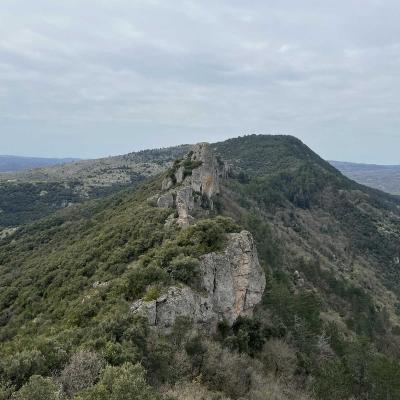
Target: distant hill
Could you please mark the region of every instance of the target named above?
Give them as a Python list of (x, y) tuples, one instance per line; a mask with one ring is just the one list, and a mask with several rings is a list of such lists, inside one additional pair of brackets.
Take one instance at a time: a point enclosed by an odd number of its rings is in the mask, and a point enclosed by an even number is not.
[(132, 188), (147, 178), (152, 177), (164, 171), (175, 159), (180, 157), (189, 151), (190, 146), (185, 145), (175, 147), (147, 150), (123, 155), (91, 160), (82, 160), (64, 164), (6, 173), (0, 173), (0, 229), (6, 227), (13, 227), (33, 221), (50, 214), (55, 211), (89, 199), (101, 197), (127, 187)]
[(0, 172), (13, 172), (36, 168), (53, 166), (73, 162), (79, 159), (73, 158), (49, 158), (29, 157), (25, 157), (9, 155), (0, 155)]
[(364, 164), (335, 161), (330, 161), (331, 164), (345, 175), (359, 183), (393, 194), (400, 195), (400, 165), (386, 165)]

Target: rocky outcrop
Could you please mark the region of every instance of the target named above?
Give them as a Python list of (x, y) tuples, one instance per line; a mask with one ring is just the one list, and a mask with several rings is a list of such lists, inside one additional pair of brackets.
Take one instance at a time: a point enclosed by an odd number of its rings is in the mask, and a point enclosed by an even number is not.
[[(193, 219), (191, 214), (195, 211), (205, 213), (213, 210), (215, 197), (220, 193), (220, 180), (227, 177), (229, 169), (226, 163), (221, 162), (217, 159), (208, 143), (201, 143), (194, 146), (192, 151), (177, 165), (175, 164), (169, 175), (162, 181), (162, 189), (163, 193), (157, 202), (158, 207), (176, 207), (178, 213), (178, 217), (176, 221), (180, 226), (186, 226), (190, 224)], [(176, 199), (175, 203), (170, 203), (171, 195)]]
[(219, 321), (225, 320), (232, 324), (241, 315), (250, 315), (255, 305), (260, 302), (265, 288), (265, 274), (260, 266), (254, 241), (251, 234), (245, 230), (239, 233), (229, 234), (227, 245), (224, 251), (220, 253), (210, 253), (202, 256), (200, 261), (201, 277), (201, 290), (196, 291), (187, 286), (175, 287), (170, 288), (166, 293), (155, 300), (147, 302), (140, 300), (134, 303), (131, 308), (132, 312), (142, 315), (148, 318), (150, 325), (163, 329), (171, 328), (178, 317), (186, 317), (190, 319), (200, 327), (202, 326), (208, 329), (214, 329)]
[(190, 182), (193, 190), (207, 196), (211, 201), (214, 195), (219, 194), (220, 189), (219, 184), (220, 176), (222, 173), (222, 169), (208, 143), (200, 143), (194, 147), (191, 159), (194, 163), (199, 161), (200, 165), (192, 171)]
[(175, 203), (173, 193), (168, 192), (158, 197), (157, 202), (157, 207), (162, 208), (173, 208)]

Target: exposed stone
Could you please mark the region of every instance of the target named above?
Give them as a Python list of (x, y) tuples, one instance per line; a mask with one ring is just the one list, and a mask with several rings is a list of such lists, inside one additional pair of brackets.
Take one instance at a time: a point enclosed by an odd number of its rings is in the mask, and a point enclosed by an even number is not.
[(217, 321), (216, 316), (212, 309), (209, 297), (204, 297), (200, 294), (187, 287), (173, 287), (169, 288), (168, 292), (157, 299), (147, 302), (140, 300), (134, 303), (131, 308), (133, 312), (144, 316), (148, 319), (149, 325), (158, 327), (163, 329), (167, 329), (173, 326), (178, 317), (185, 317), (197, 324), (204, 325), (215, 325)]
[[(201, 211), (201, 196), (206, 196), (208, 200), (209, 210), (214, 208), (213, 198), (220, 192), (219, 180), (227, 175), (227, 164), (219, 163), (208, 143), (201, 143), (194, 146), (192, 150), (185, 159), (197, 164), (192, 170), (190, 175), (184, 177), (184, 166), (180, 165), (174, 173), (174, 180), (170, 177), (165, 178), (162, 184), (162, 190), (169, 190), (173, 185), (173, 181), (180, 186), (176, 189), (176, 206), (179, 216), (176, 222), (181, 226), (188, 226), (192, 220), (191, 213), (194, 209)], [(201, 194), (200, 201), (195, 202), (194, 193)], [(166, 204), (163, 198), (159, 204)]]
[(184, 178), (184, 169), (181, 165), (181, 167), (179, 167), (175, 174), (175, 176), (177, 184), (181, 184), (183, 182)]
[(166, 294), (151, 302), (137, 301), (131, 307), (132, 312), (146, 316), (150, 324), (161, 329), (168, 329), (173, 325), (177, 317), (182, 316), (189, 318), (199, 326), (203, 326), (211, 330), (215, 329), (218, 321), (225, 320), (232, 324), (240, 315), (251, 315), (254, 306), (260, 302), (265, 288), (265, 275), (259, 263), (256, 248), (251, 234), (245, 230), (241, 232), (228, 235), (228, 242), (224, 251), (220, 253), (210, 253), (201, 257), (201, 282), (202, 290), (198, 292), (186, 286), (170, 288)]
[(178, 218), (177, 223), (181, 226), (188, 226), (193, 218), (190, 216), (190, 212), (194, 209), (194, 202), (193, 191), (190, 186), (187, 186), (177, 191), (176, 198), (176, 206), (178, 213)]
[(171, 177), (165, 177), (167, 178), (163, 179), (162, 186), (162, 190), (164, 191), (168, 190), (173, 187), (174, 183)]
[(13, 235), (16, 231), (17, 233), (18, 228), (17, 227), (14, 227), (10, 228), (6, 228), (2, 230), (0, 230), (0, 240), (1, 240), (7, 237)]
[(174, 206), (174, 197), (172, 192), (168, 192), (164, 194), (163, 194), (158, 198), (157, 203), (157, 207), (160, 208), (173, 208)]
[(230, 234), (227, 246), (223, 253), (211, 253), (202, 257), (201, 264), (204, 288), (211, 296), (213, 303), (213, 308), (220, 318), (224, 319), (231, 323), (237, 319), (239, 315), (246, 315), (251, 314), (252, 310), (260, 301), (265, 288), (265, 275), (259, 263), (258, 257), (254, 241), (252, 236), (248, 231), (243, 231), (239, 233)]
[(200, 166), (194, 169), (191, 176), (191, 185), (194, 191), (199, 192), (205, 195), (210, 199), (215, 195), (219, 193), (219, 181), (220, 169), (216, 158), (208, 143), (199, 143), (193, 149), (193, 153), (191, 157), (191, 161), (197, 161), (201, 162)]
[(93, 283), (92, 287), (95, 288), (106, 288), (110, 286), (110, 282), (106, 281), (107, 282), (101, 282), (97, 281)]
[(159, 196), (160, 195), (154, 195), (150, 197), (146, 200), (149, 205), (156, 207), (157, 205), (158, 200)]
[[(174, 171), (172, 176), (168, 176), (163, 180), (162, 185), (163, 194), (157, 198), (156, 205), (161, 208), (176, 208), (178, 216), (176, 223), (183, 227), (190, 225), (194, 219), (192, 214), (205, 216), (209, 214), (210, 210), (214, 210), (214, 200), (220, 191), (220, 181), (228, 177), (230, 168), (228, 164), (218, 160), (213, 151), (208, 143), (199, 143), (193, 147), (193, 149), (180, 164), (174, 166)], [(187, 169), (187, 164), (192, 165), (193, 169), (185, 172), (185, 164)]]

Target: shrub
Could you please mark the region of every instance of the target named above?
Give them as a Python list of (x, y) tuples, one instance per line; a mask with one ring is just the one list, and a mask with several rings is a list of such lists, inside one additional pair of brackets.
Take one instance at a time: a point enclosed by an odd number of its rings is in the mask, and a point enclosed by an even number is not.
[(287, 379), (293, 376), (297, 366), (297, 358), (295, 350), (288, 345), (284, 340), (274, 338), (267, 341), (264, 346), (260, 357), (264, 364), (267, 369), (272, 372), (277, 376), (280, 376)]
[(3, 371), (2, 373), (3, 377), (14, 384), (17, 388), (23, 385), (32, 375), (45, 372), (45, 358), (41, 352), (37, 350), (26, 350), (14, 354), (2, 360), (1, 365)]
[(146, 373), (143, 367), (139, 364), (134, 365), (130, 363), (126, 363), (119, 367), (113, 367), (109, 366), (105, 368), (104, 372), (99, 382), (93, 387), (83, 392), (76, 397), (76, 400), (155, 400), (159, 398), (153, 389), (148, 384), (146, 378)]
[(72, 356), (70, 361), (61, 374), (60, 379), (64, 392), (69, 396), (71, 396), (82, 390), (91, 386), (98, 380), (103, 365), (102, 361), (96, 353), (87, 351), (80, 351)]
[(170, 273), (173, 279), (184, 283), (190, 285), (195, 285), (197, 279), (199, 275), (199, 270), (200, 264), (198, 259), (188, 256), (181, 254), (173, 259), (170, 264)]
[(29, 382), (24, 385), (18, 392), (13, 395), (12, 399), (19, 400), (61, 400), (61, 392), (60, 390), (51, 378), (44, 378), (41, 376), (35, 375), (30, 378)]

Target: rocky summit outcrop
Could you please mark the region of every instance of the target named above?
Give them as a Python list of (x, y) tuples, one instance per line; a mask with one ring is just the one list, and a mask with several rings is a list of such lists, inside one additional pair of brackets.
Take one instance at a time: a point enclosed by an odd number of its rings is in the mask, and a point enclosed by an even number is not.
[(217, 158), (208, 143), (199, 143), (193, 147), (193, 150), (181, 161), (175, 164), (162, 183), (162, 192), (157, 201), (157, 206), (164, 208), (176, 208), (178, 217), (176, 223), (182, 226), (188, 226), (193, 220), (192, 212), (196, 212), (205, 214), (214, 209), (214, 202), (220, 191), (220, 181), (228, 175), (229, 170), (228, 165)]
[(195, 290), (187, 286), (176, 286), (169, 288), (167, 292), (156, 299), (151, 301), (137, 300), (131, 307), (132, 312), (147, 317), (150, 325), (164, 330), (171, 328), (178, 317), (187, 317), (199, 327), (214, 330), (219, 321), (225, 320), (231, 324), (241, 315), (251, 315), (254, 306), (260, 302), (265, 288), (265, 275), (258, 259), (256, 248), (252, 235), (246, 231), (229, 234), (225, 251), (218, 253), (209, 253), (200, 258), (200, 269), (201, 281), (199, 290)]

